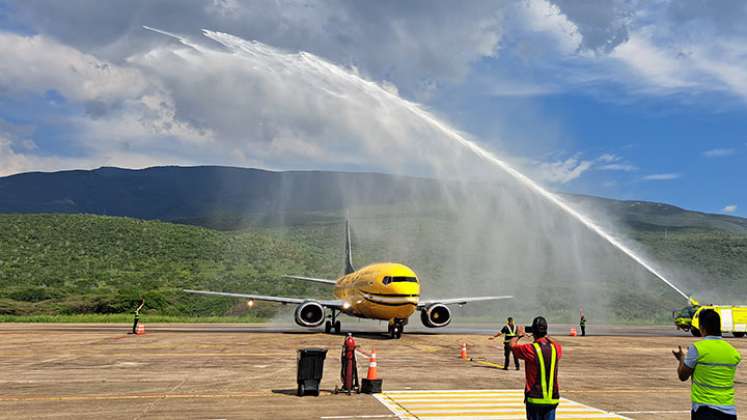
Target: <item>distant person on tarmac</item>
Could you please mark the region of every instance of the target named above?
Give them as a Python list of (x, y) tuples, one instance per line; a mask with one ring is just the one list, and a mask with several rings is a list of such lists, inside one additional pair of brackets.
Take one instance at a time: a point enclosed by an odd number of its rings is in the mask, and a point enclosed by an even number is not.
[(692, 378), (691, 391), (691, 420), (704, 420), (737, 419), (734, 382), (737, 367), (741, 359), (740, 353), (726, 341), (722, 339), (720, 314), (710, 308), (700, 312), (700, 328), (704, 337), (690, 345), (686, 356), (679, 345), (677, 351), (671, 351), (679, 363), (677, 370), (678, 376), (682, 382)]
[[(492, 340), (499, 337), (502, 335), (504, 338), (504, 365), (503, 369), (508, 370), (510, 362), (511, 350), (511, 339), (517, 336), (517, 328), (512, 317), (508, 317), (507, 322), (495, 336), (488, 338)], [(520, 369), (519, 360), (514, 356), (515, 369), (518, 370)]]
[(559, 402), (558, 363), (562, 356), (562, 348), (560, 344), (547, 337), (548, 325), (544, 317), (539, 316), (532, 321), (531, 331), (535, 341), (530, 344), (518, 344), (519, 340), (525, 336), (525, 328), (520, 326), (516, 337), (512, 338), (510, 343), (514, 357), (525, 360), (525, 375), (526, 379), (525, 392), (525, 400), (527, 420), (555, 420), (555, 413)]
[(132, 330), (132, 334), (137, 334), (137, 326), (139, 322), (140, 317), (139, 313), (142, 308), (143, 308), (144, 304), (144, 298), (142, 298), (140, 304), (136, 309), (134, 313), (134, 320)]
[(586, 324), (586, 319), (584, 315), (581, 315), (579, 325), (580, 323), (581, 334), (582, 336), (586, 336), (586, 330), (585, 332)]

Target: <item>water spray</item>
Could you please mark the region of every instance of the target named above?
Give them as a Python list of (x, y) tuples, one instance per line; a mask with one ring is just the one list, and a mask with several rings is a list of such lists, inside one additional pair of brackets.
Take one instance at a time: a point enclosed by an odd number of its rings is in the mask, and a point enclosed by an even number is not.
[[(235, 55), (247, 59), (261, 59), (266, 57), (281, 61), (286, 66), (296, 66), (300, 63), (312, 69), (351, 83), (376, 98), (388, 100), (401, 107), (470, 151), (483, 160), (497, 167), (518, 181), (522, 185), (559, 208), (578, 222), (613, 246), (686, 299), (690, 299), (688, 295), (666, 278), (641, 257), (605, 231), (590, 219), (573, 208), (554, 194), (544, 188), (489, 151), (481, 147), (441, 121), (420, 106), (388, 91), (378, 84), (364, 79), (357, 75), (310, 53), (302, 52), (295, 54), (283, 52), (256, 41), (251, 42), (229, 34), (207, 30), (203, 30), (204, 35), (224, 46)], [(145, 28), (177, 39), (183, 44), (204, 53), (215, 52), (181, 36), (146, 26)]]

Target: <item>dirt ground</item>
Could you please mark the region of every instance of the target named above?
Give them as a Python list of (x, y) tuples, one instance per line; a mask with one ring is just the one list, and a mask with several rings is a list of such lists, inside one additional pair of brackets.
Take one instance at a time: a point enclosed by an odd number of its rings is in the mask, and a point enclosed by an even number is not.
[[(98, 327), (32, 324), (4, 324), (0, 326), (0, 418), (92, 418), (101, 419), (180, 418), (255, 418), (259, 419), (384, 418), (391, 412), (369, 395), (334, 395), (329, 392), (339, 383), (339, 355), (343, 337), (310, 332), (248, 332), (208, 325), (196, 330), (157, 329), (150, 325), (143, 336), (126, 335), (127, 325), (111, 325)], [(641, 336), (630, 326), (633, 336), (556, 337), (564, 347), (564, 357), (560, 364), (561, 394), (567, 398), (632, 418), (649, 419), (689, 419), (689, 384), (677, 381), (671, 349), (679, 345), (686, 347), (694, 339), (682, 336)], [(369, 333), (355, 338), (364, 349), (376, 348), (379, 374), (386, 390), (427, 389), (522, 389), (524, 372), (500, 370), (458, 360), (460, 342), (468, 343), (470, 356), (501, 363), (502, 354), (485, 335), (442, 335), (412, 333), (394, 341)], [(296, 397), (296, 348), (328, 347), (321, 397)], [(737, 405), (740, 413), (747, 413), (747, 365), (742, 364), (737, 376)], [(747, 358), (747, 338), (729, 340)], [(367, 362), (360, 359), (359, 373), (365, 375)]]

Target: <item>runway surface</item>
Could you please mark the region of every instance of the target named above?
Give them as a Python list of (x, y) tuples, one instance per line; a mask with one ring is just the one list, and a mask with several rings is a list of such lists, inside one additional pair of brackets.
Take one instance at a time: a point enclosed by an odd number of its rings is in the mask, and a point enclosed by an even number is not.
[[(178, 333), (273, 333), (296, 334), (316, 334), (322, 332), (322, 328), (303, 328), (289, 322), (282, 323), (232, 324), (179, 324), (163, 323), (147, 324), (148, 331)], [(594, 325), (587, 328), (588, 335), (598, 336), (614, 336), (689, 337), (688, 333), (676, 330), (672, 325), (638, 326), (614, 325)], [(407, 325), (405, 334), (426, 335), (477, 335), (494, 334), (501, 326), (484, 323), (454, 325), (436, 329), (431, 329), (418, 325)], [(16, 330), (41, 331), (80, 331), (101, 332), (126, 330), (128, 326), (124, 324), (42, 324), (29, 323), (25, 324), (5, 324)], [(343, 334), (351, 332), (357, 335), (386, 336), (386, 324), (382, 323), (366, 321), (358, 323), (354, 321), (343, 324)], [(556, 324), (551, 327), (550, 333), (554, 335), (567, 335), (571, 327), (579, 328), (575, 325), (565, 324)]]
[[(397, 414), (370, 395), (335, 395), (331, 392), (340, 382), (340, 354), (343, 337), (275, 325), (146, 325), (146, 335), (138, 336), (127, 334), (128, 324), (65, 325), (57, 324), (0, 324), (0, 387), (0, 418), (83, 419), (141, 419), (150, 418), (301, 419), (396, 418)], [(564, 355), (558, 366), (561, 396), (578, 404), (628, 418), (665, 420), (688, 418), (690, 385), (677, 380), (671, 350), (679, 345), (685, 347), (694, 340), (689, 336), (656, 335), (657, 327), (608, 327), (609, 336), (568, 337), (558, 325), (556, 339), (563, 345)], [(356, 340), (363, 350), (377, 349), (379, 375), (384, 379), (384, 391), (448, 391), (491, 392), (499, 389), (520, 396), (524, 378), (523, 371), (495, 369), (494, 365), (502, 364), (502, 344), (488, 339), (494, 329), (474, 326), (447, 328), (448, 334), (420, 333), (405, 334), (401, 340), (389, 340), (379, 333), (355, 333)], [(296, 349), (314, 347), (328, 348), (320, 397), (296, 397)], [(737, 402), (740, 412), (747, 412), (747, 368), (738, 369)], [(728, 340), (747, 357), (747, 338)], [(466, 343), (472, 362), (458, 359), (461, 343)], [(361, 356), (358, 372), (365, 376), (367, 361)], [(500, 398), (487, 402), (495, 410)], [(458, 403), (454, 411), (469, 405)]]

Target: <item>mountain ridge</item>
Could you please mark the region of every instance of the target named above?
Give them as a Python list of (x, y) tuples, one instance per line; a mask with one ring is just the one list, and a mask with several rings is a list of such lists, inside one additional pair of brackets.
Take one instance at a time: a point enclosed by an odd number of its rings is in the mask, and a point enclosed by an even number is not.
[[(413, 200), (442, 197), (441, 181), (430, 178), (369, 172), (353, 172), (310, 170), (273, 171), (264, 169), (209, 165), (197, 166), (158, 166), (140, 169), (132, 169), (106, 166), (90, 170), (71, 170), (51, 172), (29, 172), (0, 177), (0, 213), (79, 213), (133, 217), (149, 220), (173, 221), (201, 225), (207, 219), (219, 216), (231, 218), (247, 214), (266, 213), (332, 211), (342, 210), (352, 202), (364, 205), (385, 205), (398, 202), (404, 195)], [(747, 234), (747, 218), (688, 210), (671, 204), (639, 200), (622, 200), (588, 195), (557, 193), (593, 216), (596, 211), (628, 226), (643, 226), (649, 229), (688, 228), (717, 229)], [(361, 196), (363, 189), (368, 193)]]

